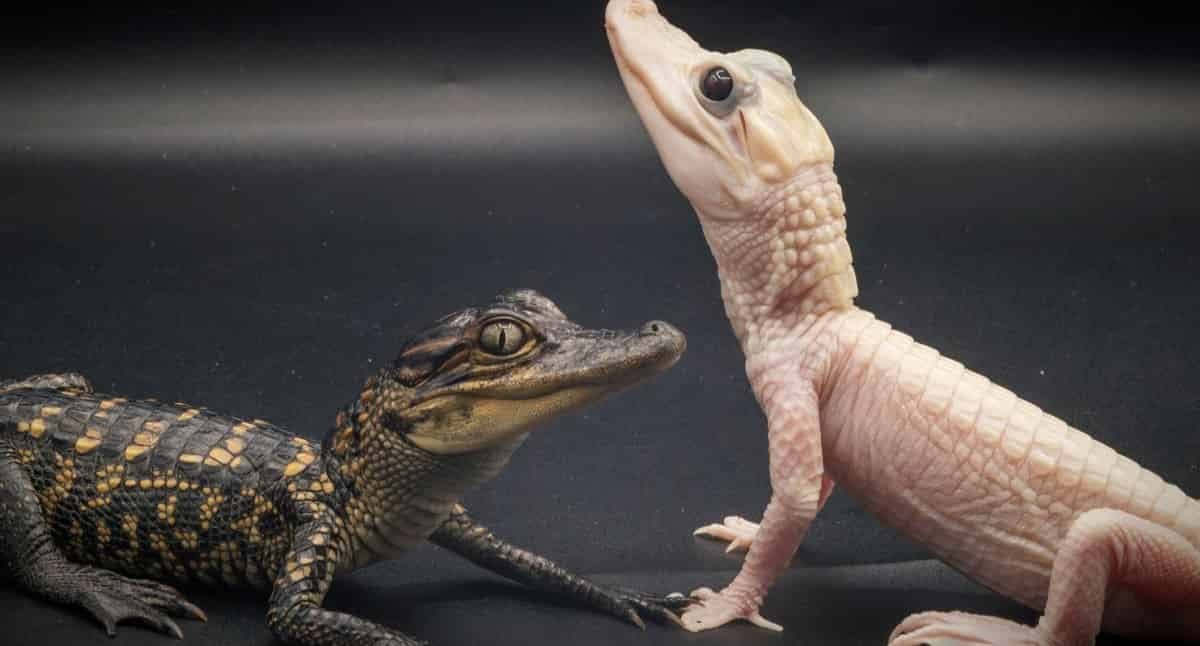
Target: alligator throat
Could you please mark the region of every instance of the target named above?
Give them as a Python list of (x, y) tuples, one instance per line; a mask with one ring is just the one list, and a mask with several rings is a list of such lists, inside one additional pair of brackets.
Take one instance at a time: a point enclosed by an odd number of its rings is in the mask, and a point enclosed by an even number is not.
[(718, 265), (725, 309), (744, 348), (789, 334), (827, 312), (851, 307), (858, 291), (850, 249), (846, 240), (845, 206), (839, 184), (830, 164), (823, 163), (811, 166), (769, 190), (755, 203), (747, 206), (745, 217), (733, 220), (712, 218), (700, 213), (704, 231)]

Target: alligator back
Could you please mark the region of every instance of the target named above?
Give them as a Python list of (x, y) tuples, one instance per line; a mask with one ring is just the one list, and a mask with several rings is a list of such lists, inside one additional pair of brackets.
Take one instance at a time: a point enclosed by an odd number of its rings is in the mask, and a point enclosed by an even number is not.
[(1200, 504), (1137, 463), (1017, 396), (862, 311), (854, 311), (836, 326), (842, 366), (822, 414), (828, 465), (837, 480), (885, 522), (923, 544), (948, 563), (989, 587), (1034, 607), (1043, 605), (1052, 563), (1059, 544), (1076, 518), (1090, 509), (1104, 508), (1121, 510), (1173, 529), (1195, 544), (1200, 544)]
[(287, 486), (301, 482), (318, 488), (329, 482), (320, 471), (317, 447), (264, 422), (239, 420), (182, 404), (164, 404), (152, 400), (134, 401), (72, 389), (0, 388), (0, 453), (19, 463), (32, 482), (55, 541), (69, 558), (130, 574), (177, 581), (266, 586), (291, 539)]

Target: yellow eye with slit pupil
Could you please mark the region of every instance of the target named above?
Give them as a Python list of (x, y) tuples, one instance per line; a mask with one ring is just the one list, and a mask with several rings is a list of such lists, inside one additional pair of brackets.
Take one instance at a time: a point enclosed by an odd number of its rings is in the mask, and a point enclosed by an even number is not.
[(508, 356), (514, 354), (526, 345), (526, 334), (522, 326), (511, 320), (500, 320), (486, 324), (480, 332), (479, 341), (480, 347), (487, 353), (498, 356)]

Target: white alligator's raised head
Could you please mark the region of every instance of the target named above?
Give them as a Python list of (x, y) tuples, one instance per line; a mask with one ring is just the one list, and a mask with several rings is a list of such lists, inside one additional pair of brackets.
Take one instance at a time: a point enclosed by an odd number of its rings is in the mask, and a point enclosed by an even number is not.
[(781, 56), (764, 50), (747, 49), (727, 54), (705, 50), (690, 36), (664, 19), (650, 0), (611, 0), (607, 6), (606, 25), (609, 41), (626, 88), (672, 179), (701, 215), (719, 219), (742, 217), (749, 205), (802, 170), (817, 164), (832, 164), (834, 151), (823, 127), (798, 98), (790, 65)]
[(823, 127), (796, 95), (791, 67), (781, 56), (752, 48), (727, 54), (705, 50), (686, 33), (667, 22), (650, 0), (609, 0), (606, 17), (608, 37), (625, 86), (672, 179), (696, 211), (718, 266), (725, 309), (744, 348), (785, 336), (825, 312), (851, 307), (858, 289), (846, 236), (845, 205), (832, 166), (835, 151)]

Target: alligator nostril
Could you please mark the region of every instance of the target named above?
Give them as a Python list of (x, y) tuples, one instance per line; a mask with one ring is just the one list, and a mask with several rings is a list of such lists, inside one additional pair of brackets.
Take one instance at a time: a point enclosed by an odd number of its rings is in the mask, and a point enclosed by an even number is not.
[(660, 326), (656, 323), (652, 323), (650, 326), (650, 330), (655, 333), (661, 332), (660, 331)]

